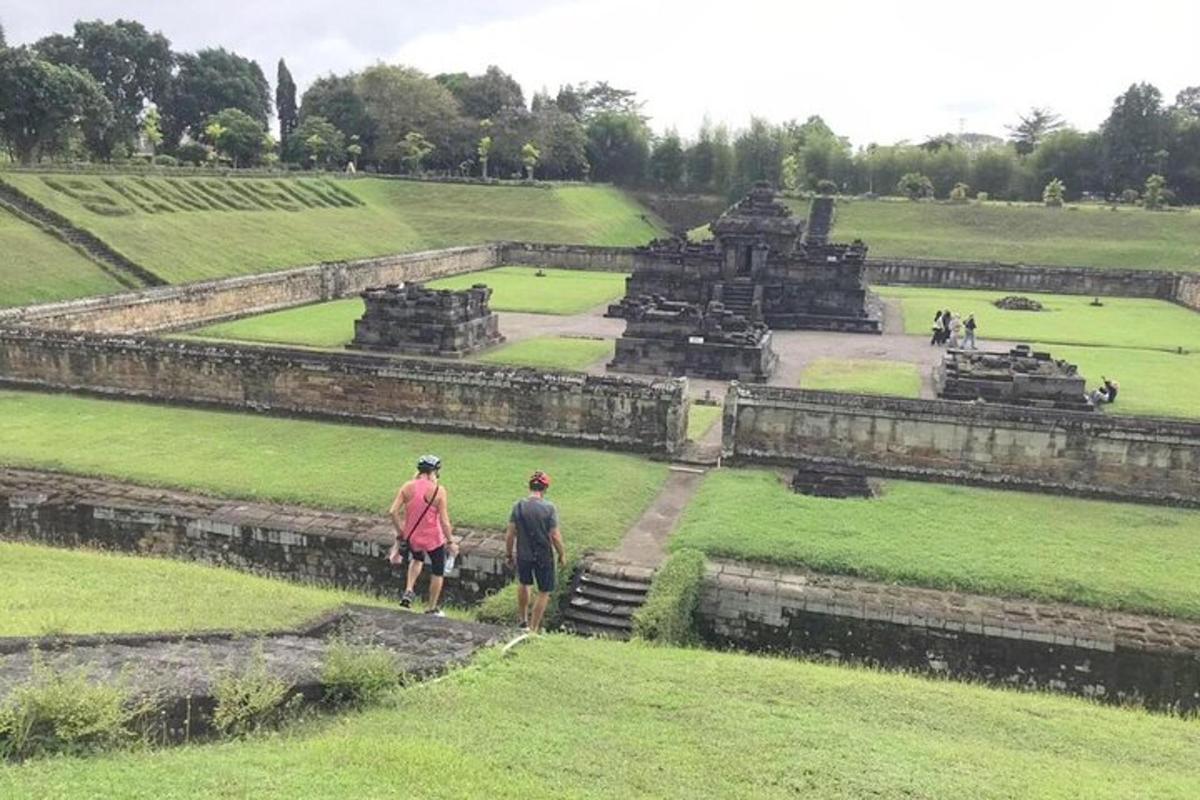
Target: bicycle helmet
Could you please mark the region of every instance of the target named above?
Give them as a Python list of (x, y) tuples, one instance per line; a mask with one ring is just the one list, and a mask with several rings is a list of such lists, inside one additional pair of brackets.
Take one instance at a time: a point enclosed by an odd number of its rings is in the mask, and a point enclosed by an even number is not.
[(537, 470), (530, 476), (529, 483), (531, 489), (539, 486), (546, 490), (551, 484), (551, 479), (549, 475), (543, 471)]
[(442, 463), (440, 458), (435, 455), (427, 454), (422, 456), (418, 459), (417, 466), (418, 472), (427, 473), (436, 471), (440, 468)]

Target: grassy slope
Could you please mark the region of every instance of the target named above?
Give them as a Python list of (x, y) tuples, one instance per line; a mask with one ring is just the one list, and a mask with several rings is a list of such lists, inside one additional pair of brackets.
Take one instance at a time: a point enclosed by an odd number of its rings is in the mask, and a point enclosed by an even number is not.
[(304, 731), (244, 741), (88, 758), (62, 758), (0, 768), (0, 793), (9, 798), (118, 796), (123, 798), (298, 797), (353, 798), (610, 798), (655, 797), (856, 799), (861, 798), (1193, 798), (1200, 792), (1200, 727), (1192, 722), (1053, 696), (997, 691), (975, 686), (787, 660), (550, 636), (520, 646), (506, 659), (492, 651), (444, 681), (402, 689), (382, 707), (323, 721)]
[(861, 575), (880, 580), (993, 594), (1026, 596), (1200, 619), (1200, 564), (1193, 556), (1200, 543), (1200, 512), (1013, 492), (894, 481), (887, 483), (883, 497), (875, 500), (834, 500), (795, 495), (770, 471), (726, 470), (710, 473), (671, 542), (671, 548), (695, 547), (713, 555), (807, 566), (820, 571)]
[(7, 212), (0, 210), (0, 307), (52, 301), (120, 291), (124, 288), (105, 273), (94, 263), (70, 247)]
[(603, 359), (611, 359), (614, 349), (614, 341), (608, 340), (557, 337), (539, 337), (509, 344), (488, 352), (476, 360), (486, 363), (545, 369), (572, 371), (583, 371), (589, 366)]
[(903, 362), (887, 361), (832, 359), (817, 359), (804, 368), (800, 382), (801, 388), (861, 393), (893, 395), (914, 398), (919, 396), (921, 382), (920, 375), (915, 365)]
[[(875, 256), (943, 258), (1002, 262), (1122, 268), (1200, 270), (1200, 214), (1194, 211), (1165, 213), (1126, 208), (1116, 212), (1094, 206), (1053, 210), (1034, 205), (1014, 206), (998, 203), (959, 206), (944, 204), (881, 201), (839, 202), (834, 238), (840, 241), (862, 238)], [(807, 214), (807, 202), (795, 203), (798, 212)]]
[(398, 485), (411, 476), (417, 455), (433, 451), (444, 460), (443, 479), (451, 495), (452, 518), (457, 524), (494, 530), (504, 527), (512, 502), (524, 493), (524, 482), (533, 469), (544, 469), (555, 477), (554, 499), (560, 505), (568, 547), (612, 547), (662, 486), (667, 468), (636, 457), (604, 452), (418, 431), (344, 425), (21, 392), (0, 392), (0, 463), (112, 476), (150, 484), (183, 487), (224, 496), (265, 499), (333, 508), (384, 513)]
[[(644, 217), (640, 206), (618, 190), (605, 186), (572, 186), (547, 190), (516, 187), (483, 187), (363, 178), (336, 183), (365, 203), (355, 208), (320, 208), (297, 211), (197, 211), (104, 217), (84, 208), (79, 202), (47, 187), (39, 175), (10, 174), (5, 179), (173, 283), (273, 270), (323, 261), (349, 259), (453, 245), (507, 239), (598, 244), (642, 244), (660, 231)], [(77, 178), (111, 194), (95, 176)]]
[(26, 544), (0, 543), (0, 636), (234, 629), (252, 631), (293, 626), (346, 602), (373, 602), (363, 595), (304, 586), (248, 575), (230, 570), (164, 560), (86, 551), (72, 551)]

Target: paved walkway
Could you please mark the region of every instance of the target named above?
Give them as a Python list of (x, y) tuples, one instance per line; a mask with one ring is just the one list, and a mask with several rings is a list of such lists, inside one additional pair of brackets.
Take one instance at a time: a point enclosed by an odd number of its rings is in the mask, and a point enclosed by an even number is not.
[(668, 479), (656, 498), (629, 530), (616, 550), (606, 555), (620, 561), (656, 568), (666, 557), (666, 543), (678, 525), (684, 511), (699, 487), (705, 473), (704, 469), (682, 466), (672, 466)]

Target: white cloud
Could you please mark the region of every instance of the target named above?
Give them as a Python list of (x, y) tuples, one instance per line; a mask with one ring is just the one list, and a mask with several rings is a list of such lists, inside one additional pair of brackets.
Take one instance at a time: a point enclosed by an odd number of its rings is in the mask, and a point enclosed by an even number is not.
[(1093, 128), (1106, 116), (1113, 98), (1133, 81), (1152, 81), (1169, 100), (1181, 87), (1200, 83), (1192, 40), (1200, 22), (1200, 5), (1191, 2), (1148, 0), (1135, 5), (1109, 0), (1012, 0), (984, 5), (961, 0), (776, 2), (764, 0), (719, 3), (708, 0), (577, 0), (522, 16), (420, 36), (401, 46), (392, 59), (429, 71), (479, 71), (493, 63), (512, 73), (528, 91), (570, 82), (603, 80), (639, 92), (656, 128), (677, 127), (688, 136), (705, 115), (738, 127), (754, 113), (778, 121), (821, 113), (836, 131), (861, 144), (919, 138), (959, 128), (1000, 134), (1017, 113), (1034, 105), (1050, 105), (1078, 127)]

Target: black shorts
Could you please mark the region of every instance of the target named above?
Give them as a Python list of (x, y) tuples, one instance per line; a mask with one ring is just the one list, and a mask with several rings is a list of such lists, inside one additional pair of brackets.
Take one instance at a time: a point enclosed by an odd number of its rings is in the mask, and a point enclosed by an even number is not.
[(531, 586), (535, 581), (539, 592), (551, 592), (555, 589), (556, 581), (555, 566), (553, 560), (532, 560), (524, 561), (518, 560), (517, 565), (518, 581), (525, 586)]
[(428, 557), (431, 573), (436, 576), (444, 576), (445, 571), (446, 551), (446, 547), (444, 544), (433, 550), (425, 551), (409, 550), (409, 559), (412, 561), (423, 561)]

